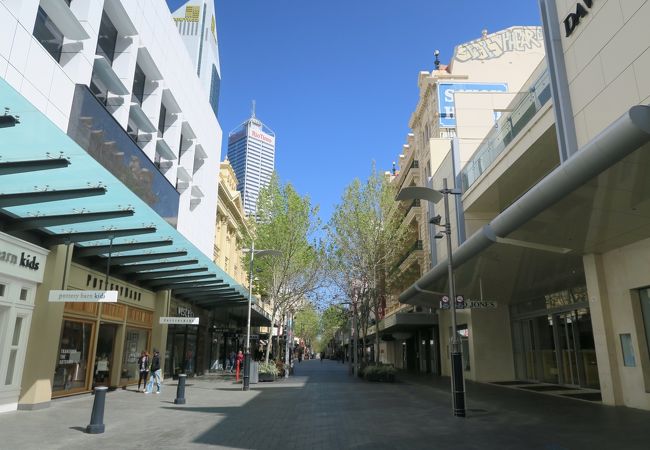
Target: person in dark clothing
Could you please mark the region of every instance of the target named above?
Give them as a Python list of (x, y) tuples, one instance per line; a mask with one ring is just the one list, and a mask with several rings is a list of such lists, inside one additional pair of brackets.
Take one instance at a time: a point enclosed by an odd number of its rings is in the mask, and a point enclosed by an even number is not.
[(150, 377), (146, 389), (144, 393), (148, 394), (152, 393), (153, 387), (154, 381), (157, 388), (156, 394), (160, 394), (162, 381), (161, 380), (161, 373), (160, 358), (158, 350), (154, 350), (153, 355), (152, 362), (151, 360)]
[(137, 363), (139, 371), (138, 392), (140, 392), (140, 386), (142, 383), (143, 389), (146, 387), (149, 370), (150, 359), (148, 353), (143, 349)]

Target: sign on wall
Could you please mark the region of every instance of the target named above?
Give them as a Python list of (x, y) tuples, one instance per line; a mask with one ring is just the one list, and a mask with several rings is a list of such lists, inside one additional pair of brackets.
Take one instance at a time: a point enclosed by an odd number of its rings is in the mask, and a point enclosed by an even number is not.
[(455, 105), (455, 100), (454, 96), (455, 92), (507, 92), (508, 88), (506, 83), (438, 83), (438, 99), (440, 123), (440, 127), (445, 128), (456, 128)]
[(48, 301), (51, 302), (117, 302), (118, 291), (98, 291), (76, 290), (50, 290), (48, 297)]
[(165, 325), (199, 325), (199, 317), (160, 317), (159, 323)]

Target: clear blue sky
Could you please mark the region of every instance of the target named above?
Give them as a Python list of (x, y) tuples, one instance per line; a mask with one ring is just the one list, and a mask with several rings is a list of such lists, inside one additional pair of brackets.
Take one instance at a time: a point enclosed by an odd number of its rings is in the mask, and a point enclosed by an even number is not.
[[(219, 118), (224, 134), (221, 158), (225, 158), (227, 133), (250, 116), (251, 99), (257, 100), (257, 117), (276, 132), (276, 169), (282, 180), (291, 182), (300, 193), (309, 195), (320, 207), (323, 220), (327, 221), (344, 188), (356, 177), (363, 179), (369, 174), (373, 159), (380, 170), (389, 170), (404, 144), (410, 118), (418, 99), (417, 77), (420, 70), (432, 70), (434, 49), (439, 49), (442, 64), (449, 63), (455, 45), (480, 37), (482, 28), (491, 32), (515, 25), (540, 25), (538, 0), (215, 0), (222, 75)], [(184, 0), (168, 0), (173, 10)]]

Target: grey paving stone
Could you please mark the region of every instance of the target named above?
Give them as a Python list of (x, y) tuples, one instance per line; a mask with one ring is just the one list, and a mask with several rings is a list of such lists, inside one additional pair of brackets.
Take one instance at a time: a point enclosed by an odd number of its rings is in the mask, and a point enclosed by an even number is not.
[(296, 366), (296, 375), (288, 380), (254, 385), (251, 391), (242, 392), (239, 385), (212, 377), (191, 379), (186, 390), (187, 405), (174, 405), (175, 382), (167, 380), (162, 395), (144, 395), (133, 390), (118, 390), (107, 395), (105, 418), (106, 432), (99, 435), (88, 435), (83, 432), (90, 419), (93, 397), (86, 395), (54, 401), (49, 409), (34, 411), (17, 411), (0, 415), (0, 449), (209, 449), (231, 448), (254, 449), (455, 449), (534, 449), (547, 450), (648, 449), (650, 412), (602, 405), (490, 385), (467, 382), (468, 417), (464, 419), (452, 417), (448, 379), (404, 375), (394, 384), (364, 382), (348, 375), (347, 366), (333, 361), (304, 361)]

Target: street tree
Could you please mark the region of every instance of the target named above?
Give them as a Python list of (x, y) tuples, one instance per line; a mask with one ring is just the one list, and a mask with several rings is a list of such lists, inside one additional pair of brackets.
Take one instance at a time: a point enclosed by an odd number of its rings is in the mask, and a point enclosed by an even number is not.
[(294, 318), (294, 325), (293, 327), (295, 336), (303, 340), (306, 346), (310, 347), (316, 340), (320, 333), (320, 318), (318, 312), (312, 303), (308, 302), (304, 306), (303, 308), (299, 309)]
[[(346, 188), (339, 203), (336, 207), (328, 226), (329, 250), (329, 266), (331, 279), (341, 294), (345, 296), (351, 304), (353, 314), (357, 314), (359, 331), (365, 349), (369, 327), (375, 322), (376, 348), (376, 360), (378, 360), (380, 336), (379, 324), (385, 304), (385, 297), (393, 281), (394, 268), (402, 255), (405, 244), (409, 238), (409, 229), (402, 226), (403, 213), (395, 200), (396, 190), (390, 182), (389, 175), (378, 173), (373, 163), (369, 177), (363, 182), (358, 179), (353, 180)], [(367, 362), (366, 352), (363, 351), (363, 363)]]
[[(323, 266), (324, 254), (321, 243), (315, 238), (320, 226), (317, 207), (312, 206), (308, 196), (301, 196), (290, 183), (282, 184), (275, 173), (268, 186), (260, 191), (257, 208), (255, 231), (255, 247), (261, 249), (277, 250), (279, 254), (255, 260), (255, 281), (258, 292), (267, 298), (270, 304), (272, 326), (286, 324), (286, 315), (295, 312), (310, 298), (316, 296), (323, 279), (324, 271)], [(265, 359), (268, 363), (272, 345), (271, 338), (266, 350)]]

